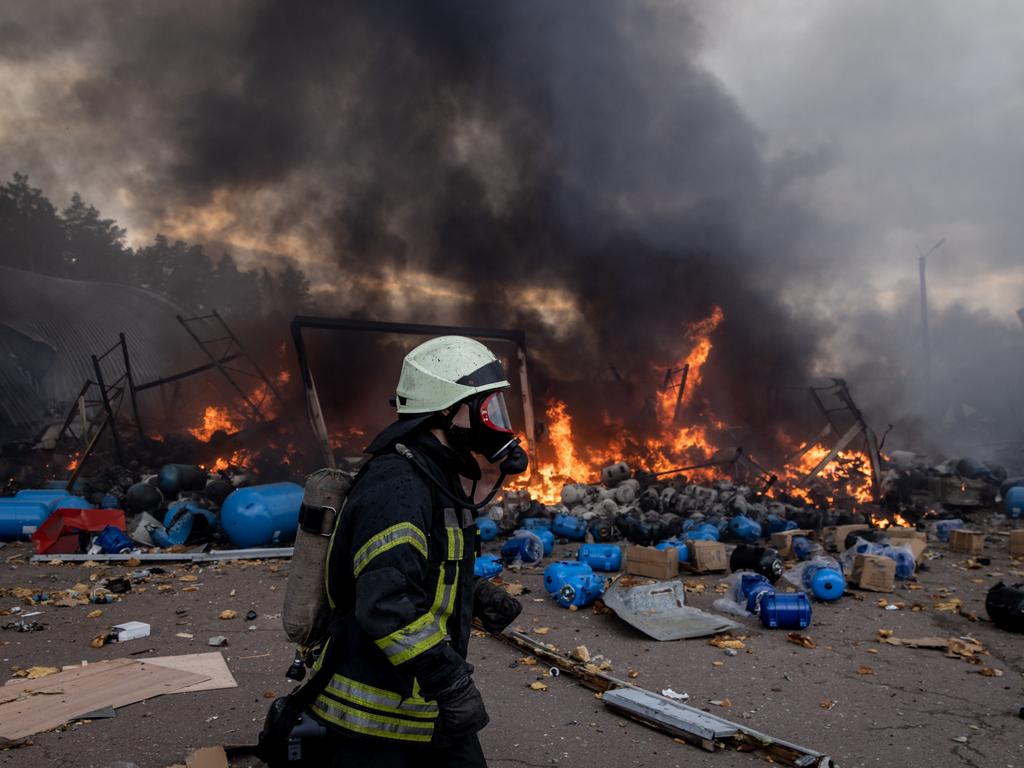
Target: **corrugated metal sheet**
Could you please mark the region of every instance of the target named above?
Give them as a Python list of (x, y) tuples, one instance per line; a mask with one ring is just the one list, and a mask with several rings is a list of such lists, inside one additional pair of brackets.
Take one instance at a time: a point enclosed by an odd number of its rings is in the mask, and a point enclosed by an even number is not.
[[(86, 380), (94, 378), (91, 355), (100, 354), (117, 343), (120, 331), (126, 334), (135, 381), (143, 383), (205, 362), (205, 358), (175, 319), (182, 310), (164, 298), (146, 290), (123, 285), (77, 281), (0, 267), (0, 434), (5, 440), (34, 437), (47, 422), (64, 415)], [(123, 363), (112, 356), (104, 376), (116, 377), (121, 372)]]

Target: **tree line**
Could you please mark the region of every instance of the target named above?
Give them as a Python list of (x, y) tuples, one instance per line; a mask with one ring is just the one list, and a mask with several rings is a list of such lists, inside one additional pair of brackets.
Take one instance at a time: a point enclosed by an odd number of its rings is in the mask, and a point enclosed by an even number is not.
[(133, 249), (126, 244), (126, 230), (75, 193), (67, 207), (60, 211), (39, 189), (31, 186), (28, 175), (17, 173), (0, 188), (0, 265), (66, 278), (121, 283), (140, 287), (160, 293), (184, 309), (199, 312), (211, 309), (248, 315), (291, 314), (308, 311), (315, 307), (307, 276), (290, 258), (280, 257), (282, 268), (274, 273), (267, 268), (242, 270), (228, 251), (213, 259), (201, 244), (192, 244), (157, 234), (149, 245)]

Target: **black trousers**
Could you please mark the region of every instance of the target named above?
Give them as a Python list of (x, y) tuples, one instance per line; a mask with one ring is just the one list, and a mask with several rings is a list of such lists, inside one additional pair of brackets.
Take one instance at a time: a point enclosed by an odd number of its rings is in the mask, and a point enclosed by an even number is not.
[(327, 755), (320, 765), (336, 768), (486, 768), (486, 761), (478, 738), (475, 734), (443, 747), (419, 744), (410, 744), (380, 739), (350, 739), (330, 732), (325, 742)]

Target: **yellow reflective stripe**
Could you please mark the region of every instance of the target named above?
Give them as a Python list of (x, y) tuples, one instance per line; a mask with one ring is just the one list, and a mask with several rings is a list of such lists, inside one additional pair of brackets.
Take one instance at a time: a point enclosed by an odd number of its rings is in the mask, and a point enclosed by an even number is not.
[(321, 694), (311, 706), (311, 710), (319, 717), (342, 728), (361, 734), (406, 741), (427, 742), (432, 739), (434, 726), (432, 721), (416, 721), (377, 715), (359, 710), (334, 701)]
[(454, 578), (451, 584), (445, 584), (445, 567), (440, 570), (433, 604), (428, 611), (406, 626), (374, 641), (393, 664), (398, 665), (428, 650), (443, 641), (447, 634), (446, 623), (454, 609), (454, 600), (458, 585), (458, 566), (454, 565)]
[(408, 522), (402, 522), (385, 529), (366, 541), (355, 554), (353, 558), (353, 574), (356, 576), (378, 555), (402, 544), (410, 544), (427, 559), (427, 543), (425, 535), (420, 529)]
[(438, 710), (436, 702), (430, 702), (418, 697), (404, 698), (398, 693), (367, 685), (339, 674), (335, 674), (325, 690), (329, 694), (338, 699), (376, 710), (410, 717), (432, 719), (437, 716)]
[(462, 560), (464, 553), (464, 538), (462, 530), (459, 528), (446, 527), (447, 541), (447, 560)]

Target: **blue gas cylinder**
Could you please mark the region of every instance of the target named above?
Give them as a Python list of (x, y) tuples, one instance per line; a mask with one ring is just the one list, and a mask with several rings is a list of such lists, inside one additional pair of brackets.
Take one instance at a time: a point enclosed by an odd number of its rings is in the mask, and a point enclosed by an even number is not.
[(617, 571), (621, 568), (622, 552), (618, 545), (597, 543), (581, 545), (577, 554), (577, 560), (586, 563), (597, 571)]
[(1007, 491), (1004, 500), (1004, 504), (1007, 516), (1012, 519), (1019, 519), (1024, 517), (1024, 487), (1020, 486), (1014, 486)]
[(878, 554), (889, 558), (895, 561), (896, 567), (895, 578), (898, 580), (907, 580), (913, 576), (916, 566), (915, 558), (909, 550), (899, 547), (894, 547), (888, 546), (882, 548)]
[(689, 549), (684, 541), (677, 539), (668, 539), (656, 544), (655, 549), (662, 550), (669, 548), (677, 548), (677, 558), (679, 563), (689, 563)]
[(795, 521), (788, 520), (776, 515), (769, 515), (766, 520), (766, 531), (768, 536), (788, 530), (793, 530), (798, 527)]
[(556, 596), (557, 602), (566, 609), (572, 606), (584, 607), (590, 604), (603, 595), (604, 589), (604, 578), (594, 573), (587, 574), (577, 573), (568, 577), (561, 586)]
[(108, 525), (98, 534), (95, 540), (95, 544), (99, 546), (102, 552), (108, 554), (120, 554), (131, 551), (134, 546), (132, 542), (122, 530), (112, 525)]
[(716, 525), (708, 523), (702, 523), (685, 534), (685, 539), (695, 540), (716, 541), (720, 541), (720, 533)]
[(942, 520), (935, 523), (934, 531), (937, 539), (941, 542), (948, 542), (949, 540), (951, 531), (966, 528), (964, 521), (960, 519), (952, 519), (950, 520)]
[(564, 514), (555, 515), (551, 528), (555, 535), (568, 539), (577, 541), (581, 541), (585, 538), (587, 531), (587, 523), (583, 518), (572, 515)]
[(69, 494), (66, 490), (56, 489), (26, 489), (18, 492), (13, 498), (28, 501), (46, 504), (51, 512), (56, 509), (90, 509), (94, 507), (84, 498)]
[(521, 520), (520, 525), (522, 529), (534, 531), (541, 529), (550, 530), (552, 526), (551, 520), (541, 517), (528, 517)]
[(791, 542), (792, 552), (799, 560), (804, 561), (810, 559), (822, 551), (820, 545), (803, 536), (793, 536)]
[(47, 503), (30, 498), (9, 497), (11, 498), (0, 498), (0, 541), (28, 540), (35, 531), (51, 515), (51, 510)]
[(775, 591), (772, 584), (766, 577), (758, 573), (750, 572), (743, 572), (736, 586), (736, 602), (745, 603), (747, 611), (751, 613), (757, 613), (760, 599), (762, 594)]
[(198, 491), (204, 489), (208, 479), (208, 473), (198, 466), (185, 464), (169, 464), (162, 467), (158, 472), (157, 484), (162, 493), (166, 496), (172, 497), (183, 491)]
[(555, 538), (553, 532), (550, 530), (541, 528), (533, 531), (541, 540), (543, 547), (543, 554), (545, 557), (552, 554), (555, 542)]
[(490, 541), (496, 538), (498, 534), (498, 528), (496, 523), (489, 516), (480, 516), (475, 522), (479, 532), (480, 540), (485, 542)]
[(802, 592), (792, 593), (780, 593), (772, 591), (764, 594), (759, 601), (759, 615), (762, 623), (766, 628), (793, 629), (803, 629), (810, 625), (812, 611), (810, 602), (806, 594)]
[(561, 587), (569, 577), (575, 574), (592, 574), (593, 570), (588, 564), (576, 561), (556, 561), (545, 568), (543, 580), (545, 589), (553, 595), (557, 593)]
[(761, 536), (761, 527), (758, 523), (743, 515), (737, 515), (730, 520), (728, 527), (729, 533), (735, 538), (748, 543), (752, 543), (758, 540)]
[(477, 557), (474, 564), (474, 577), (491, 578), (501, 573), (504, 568), (498, 556), (491, 554), (485, 554)]
[(235, 489), (225, 500), (220, 513), (220, 524), (233, 546), (241, 548), (264, 546), (294, 539), (298, 525), (298, 515), (304, 491), (302, 486), (290, 481)]
[(523, 530), (519, 530), (501, 546), (501, 554), (505, 561), (511, 563), (517, 560), (528, 566), (540, 561), (544, 555), (544, 547), (543, 542), (536, 532)]
[(828, 565), (816, 562), (807, 564), (802, 575), (802, 580), (805, 587), (812, 592), (817, 599), (827, 602), (838, 600), (843, 594), (845, 590), (845, 579), (840, 571)]

